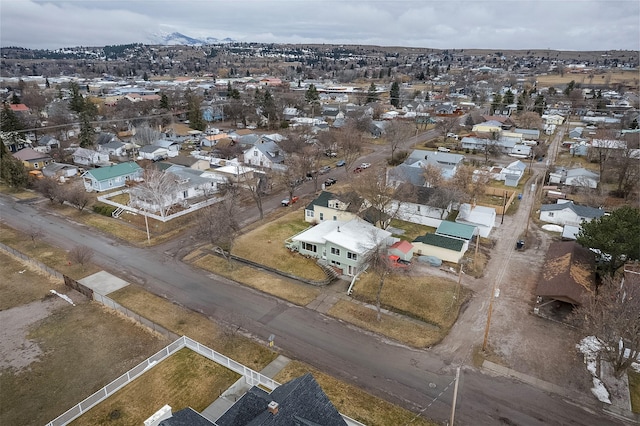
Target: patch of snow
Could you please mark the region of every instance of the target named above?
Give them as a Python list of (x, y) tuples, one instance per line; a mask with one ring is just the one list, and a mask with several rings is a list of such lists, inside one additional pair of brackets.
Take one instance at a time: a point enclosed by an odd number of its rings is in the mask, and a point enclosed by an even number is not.
[(592, 393), (602, 402), (611, 404), (609, 393), (603, 383), (597, 375), (597, 362), (598, 354), (602, 347), (602, 345), (595, 336), (587, 336), (580, 341), (576, 346), (580, 352), (584, 354), (585, 362), (587, 369), (593, 377), (593, 383), (594, 385), (591, 389)]
[(560, 225), (546, 224), (548, 225), (543, 225), (542, 228), (544, 230), (552, 232), (556, 232), (560, 233), (563, 231), (563, 227), (559, 226)]
[(597, 397), (599, 401), (609, 404), (611, 404), (611, 401), (609, 397), (609, 394), (602, 381), (598, 377), (593, 377), (593, 382), (594, 386), (591, 390), (593, 394)]
[(74, 306), (76, 306), (74, 302), (67, 296), (63, 294), (61, 294), (54, 290), (50, 290), (51, 293), (58, 296)]
[(635, 370), (636, 372), (640, 373), (640, 363), (632, 363), (631, 368)]

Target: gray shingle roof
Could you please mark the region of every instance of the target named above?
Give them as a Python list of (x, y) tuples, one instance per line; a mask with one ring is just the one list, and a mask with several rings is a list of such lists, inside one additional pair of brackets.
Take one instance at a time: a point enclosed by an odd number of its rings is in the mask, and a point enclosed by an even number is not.
[(561, 211), (566, 209), (570, 209), (577, 215), (581, 217), (590, 218), (598, 218), (604, 215), (604, 210), (587, 206), (576, 205), (572, 202), (566, 202), (568, 203), (551, 204), (541, 205), (541, 211)]

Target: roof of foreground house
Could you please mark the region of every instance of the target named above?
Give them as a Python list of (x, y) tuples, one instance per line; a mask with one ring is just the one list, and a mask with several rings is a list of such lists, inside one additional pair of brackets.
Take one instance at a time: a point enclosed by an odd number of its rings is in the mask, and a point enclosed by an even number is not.
[(108, 179), (114, 178), (120, 176), (127, 175), (142, 170), (138, 164), (134, 162), (129, 162), (125, 163), (121, 163), (89, 170), (85, 173), (90, 175), (98, 181), (102, 181)]
[(591, 218), (598, 218), (604, 215), (605, 211), (603, 209), (595, 208), (587, 206), (576, 205), (571, 201), (567, 202), (554, 204), (547, 204), (541, 205), (540, 210), (544, 212), (553, 211), (561, 211), (567, 209), (573, 211), (576, 215), (580, 217)]
[[(343, 426), (347, 424), (310, 373), (308, 373), (278, 387), (270, 393), (254, 386), (220, 417), (215, 423), (219, 426), (290, 426), (294, 425), (315, 426)], [(268, 408), (271, 402), (277, 403), (277, 410), (275, 414)]]

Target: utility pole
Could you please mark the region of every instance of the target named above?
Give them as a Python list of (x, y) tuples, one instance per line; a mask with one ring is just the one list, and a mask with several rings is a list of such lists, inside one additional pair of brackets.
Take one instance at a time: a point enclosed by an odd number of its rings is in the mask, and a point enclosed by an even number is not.
[(460, 371), (460, 367), (457, 367), (456, 371), (456, 375), (454, 389), (453, 399), (451, 413), (449, 426), (454, 426), (455, 410), (457, 401), (457, 397), (459, 382)]

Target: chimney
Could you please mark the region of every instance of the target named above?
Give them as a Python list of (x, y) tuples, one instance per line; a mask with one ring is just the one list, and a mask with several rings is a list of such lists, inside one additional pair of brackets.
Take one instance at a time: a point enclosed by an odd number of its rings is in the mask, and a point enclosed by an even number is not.
[(340, 232), (340, 228), (338, 225), (337, 230), (337, 232)]
[(279, 405), (277, 402), (273, 401), (271, 401), (268, 405), (267, 409), (271, 414), (275, 415), (277, 414), (279, 409)]

